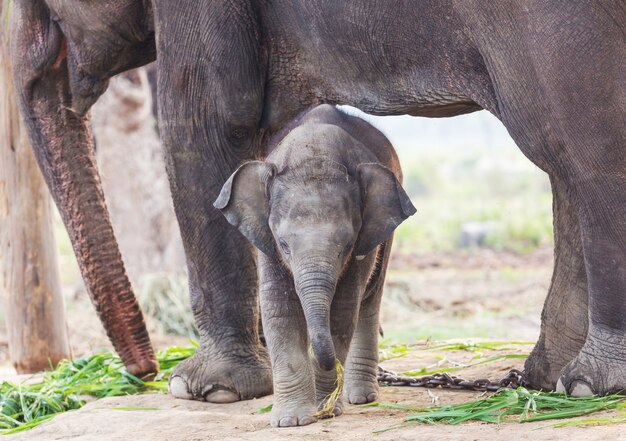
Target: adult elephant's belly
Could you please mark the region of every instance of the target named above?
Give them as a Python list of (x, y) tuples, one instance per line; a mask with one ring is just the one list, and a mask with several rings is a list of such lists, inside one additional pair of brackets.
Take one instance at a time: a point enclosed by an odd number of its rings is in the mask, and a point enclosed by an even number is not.
[(384, 9), (361, 8), (323, 0), (303, 3), (296, 2), (281, 6), (280, 10), (266, 9), (262, 21), (268, 60), (265, 102), (265, 122), (273, 128), (285, 123), (306, 108), (322, 103), (352, 105), (366, 112), (379, 115), (409, 114), (414, 116), (447, 117), (485, 109), (499, 116), (495, 92), (482, 56), (462, 32), (436, 32), (443, 29), (463, 29), (463, 24), (458, 16), (449, 11), (440, 10), (443, 6), (435, 1), (417, 8), (400, 4)]

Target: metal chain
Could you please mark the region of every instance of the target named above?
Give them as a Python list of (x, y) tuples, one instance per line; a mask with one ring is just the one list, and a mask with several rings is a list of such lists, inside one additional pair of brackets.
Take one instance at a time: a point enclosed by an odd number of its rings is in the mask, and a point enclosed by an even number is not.
[(439, 387), (444, 388), (494, 392), (503, 387), (516, 388), (520, 386), (527, 387), (527, 382), (524, 372), (514, 369), (510, 370), (506, 376), (497, 382), (493, 382), (487, 379), (478, 379), (473, 381), (467, 380), (444, 373), (440, 373), (419, 377), (399, 375), (393, 372), (384, 369), (379, 366), (377, 378), (379, 383), (388, 386), (398, 386), (421, 387), (432, 388)]

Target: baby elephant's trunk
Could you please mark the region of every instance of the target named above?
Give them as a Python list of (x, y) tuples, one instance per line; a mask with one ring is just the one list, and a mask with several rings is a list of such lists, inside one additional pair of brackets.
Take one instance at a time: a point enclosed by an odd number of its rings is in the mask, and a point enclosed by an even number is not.
[(334, 264), (321, 259), (309, 258), (301, 262), (294, 273), (294, 281), (303, 309), (314, 354), (321, 368), (325, 370), (332, 370), (335, 366), (335, 351), (330, 330), (330, 309), (337, 282), (337, 271)]
[(324, 370), (332, 370), (335, 366), (335, 360), (336, 356), (332, 339), (329, 329), (329, 320), (327, 319), (319, 324), (318, 325), (315, 321), (308, 325), (313, 351), (320, 367)]

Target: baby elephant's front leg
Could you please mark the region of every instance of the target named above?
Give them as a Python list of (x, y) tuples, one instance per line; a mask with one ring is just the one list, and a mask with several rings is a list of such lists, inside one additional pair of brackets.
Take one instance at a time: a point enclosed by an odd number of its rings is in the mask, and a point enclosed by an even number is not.
[(260, 297), (263, 325), (272, 367), (274, 394), (274, 401), (271, 416), (271, 424), (275, 427), (285, 427), (311, 424), (316, 421), (315, 413), (316, 411), (314, 375), (308, 352), (308, 338), (305, 318), (290, 275), (281, 265), (259, 252), (260, 274)]
[(378, 272), (372, 277), (368, 291), (360, 309), (358, 322), (351, 345), (346, 365), (344, 396), (350, 404), (362, 404), (377, 401), (379, 394), (379, 388), (377, 380), (378, 362), (378, 335), (380, 327), (379, 320), (379, 312), (384, 282), (384, 277), (389, 255), (390, 243), (385, 249)]
[(377, 380), (378, 362), (378, 349), (377, 340), (379, 329), (378, 313), (373, 315), (369, 315), (362, 313), (351, 345), (346, 367), (344, 396), (350, 404), (364, 404), (378, 400), (379, 388)]
[[(315, 387), (317, 407), (320, 416), (324, 418), (342, 415), (344, 406), (342, 394), (339, 395), (330, 410), (330, 413), (327, 413), (325, 408), (329, 405), (328, 401), (338, 386), (338, 377), (336, 367), (328, 371), (322, 370), (313, 359), (315, 366)], [(337, 339), (333, 339), (337, 358), (343, 366), (346, 359), (348, 344), (343, 347), (337, 344)]]

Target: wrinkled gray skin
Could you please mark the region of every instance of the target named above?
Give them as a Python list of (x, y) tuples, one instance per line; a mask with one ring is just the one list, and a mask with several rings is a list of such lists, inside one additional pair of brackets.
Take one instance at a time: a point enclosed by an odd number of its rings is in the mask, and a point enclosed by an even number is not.
[[(273, 426), (307, 425), (315, 421), (314, 413), (336, 386), (335, 359), (345, 365), (345, 393), (349, 402), (360, 404), (373, 401), (378, 397), (377, 373), (378, 351), (377, 338), (379, 327), (378, 312), (394, 228), (416, 211), (401, 186), (401, 173), (397, 157), (389, 141), (376, 129), (359, 118), (343, 114), (331, 105), (321, 105), (301, 116), (275, 148), (265, 161), (249, 161), (240, 166), (224, 185), (214, 205), (259, 249), (260, 301), (264, 332), (270, 356), (273, 374), (274, 402), (271, 419)], [(308, 352), (309, 341), (317, 362), (312, 365)], [(337, 416), (342, 413), (342, 402), (338, 402), (334, 411)]]
[(525, 155), (550, 176), (554, 196), (555, 270), (542, 318), (542, 333), (525, 366), (534, 387), (554, 388), (560, 376), (562, 388), (577, 394), (606, 393), (626, 388), (626, 135), (626, 11), (623, 1), (463, 0), (404, 1), (388, 0), (337, 1), (333, 0), (279, 1), (113, 0), (11, 0), (11, 51), (19, 102), (38, 159), (67, 226), (85, 279), (115, 345), (135, 373), (154, 371), (155, 365), (110, 226), (93, 157), (87, 112), (114, 73), (151, 61), (158, 51), (159, 121), (175, 207), (188, 262), (192, 306), (201, 337), (198, 353), (178, 366), (170, 384), (174, 396), (222, 402), (255, 397), (271, 392), (271, 376), (266, 352), (258, 340), (257, 270), (252, 247), (211, 205), (227, 178), (244, 161), (260, 157), (269, 136), (306, 109), (320, 103), (347, 103), (374, 114), (443, 117), (487, 109), (500, 119)]

